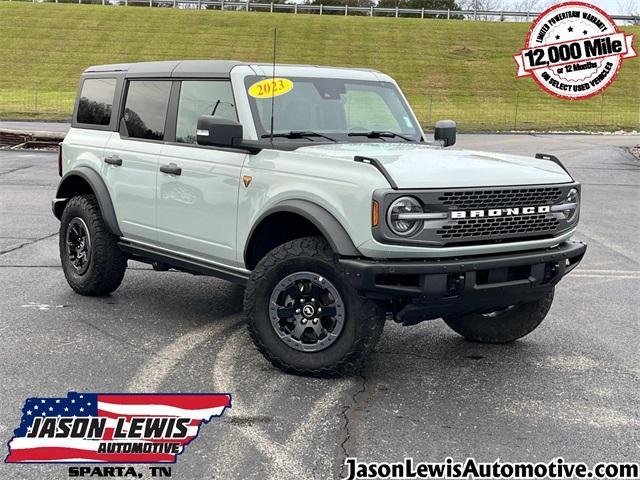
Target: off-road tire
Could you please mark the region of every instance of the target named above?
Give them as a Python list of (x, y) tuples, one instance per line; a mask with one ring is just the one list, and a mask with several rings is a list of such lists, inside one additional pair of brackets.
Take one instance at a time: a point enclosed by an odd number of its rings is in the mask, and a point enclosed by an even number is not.
[(546, 316), (552, 304), (554, 296), (554, 289), (537, 301), (515, 305), (509, 310), (494, 317), (490, 317), (477, 313), (458, 316), (447, 317), (443, 319), (449, 327), (468, 340), (483, 343), (495, 343), (499, 344), (512, 342), (527, 335), (537, 328)]
[[(334, 254), (326, 241), (320, 237), (305, 237), (290, 241), (277, 247), (260, 260), (249, 279), (244, 296), (244, 314), (250, 335), (259, 351), (275, 366), (286, 372), (298, 375), (321, 377), (335, 377), (358, 372), (365, 358), (374, 348), (382, 332), (385, 319), (385, 312), (382, 303), (362, 298), (338, 271), (334, 258)], [(314, 352), (302, 352), (291, 347), (279, 338), (271, 324), (268, 308), (271, 294), (277, 283), (288, 275), (300, 271), (312, 271), (323, 276), (336, 287), (344, 303), (346, 313), (343, 328), (335, 342), (323, 350)]]
[[(82, 195), (73, 197), (67, 202), (62, 215), (59, 233), (59, 245), (61, 262), (66, 279), (73, 290), (82, 295), (93, 296), (106, 295), (117, 289), (123, 279), (127, 265), (127, 259), (117, 245), (117, 237), (110, 232), (104, 221), (97, 201), (94, 195)], [(70, 222), (77, 217), (81, 218), (88, 228), (90, 239), (90, 255), (88, 269), (82, 274), (78, 274), (71, 263), (66, 248), (66, 235)]]

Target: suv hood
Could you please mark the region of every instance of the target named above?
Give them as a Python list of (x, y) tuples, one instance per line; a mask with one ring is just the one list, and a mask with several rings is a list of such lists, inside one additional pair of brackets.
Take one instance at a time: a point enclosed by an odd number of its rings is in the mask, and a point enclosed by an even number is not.
[(464, 150), (453, 150), (429, 145), (391, 142), (387, 143), (360, 143), (308, 146), (297, 149), (300, 153), (337, 158), (353, 161), (355, 155), (377, 158), (384, 166), (400, 189), (472, 187), (483, 186), (506, 186), (562, 183), (571, 182), (572, 178), (565, 172), (563, 168), (552, 161), (523, 156)]

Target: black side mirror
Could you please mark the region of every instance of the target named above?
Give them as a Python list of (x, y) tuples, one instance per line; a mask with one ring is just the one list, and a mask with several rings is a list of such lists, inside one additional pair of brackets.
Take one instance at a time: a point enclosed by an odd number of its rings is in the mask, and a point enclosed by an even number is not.
[(451, 120), (441, 120), (436, 122), (435, 126), (434, 137), (436, 141), (441, 141), (443, 147), (447, 147), (456, 144), (456, 131), (457, 129), (455, 121)]
[(203, 115), (198, 118), (196, 135), (197, 135), (197, 143), (200, 145), (224, 147), (238, 147), (242, 144), (243, 134), (243, 128), (241, 124), (236, 121), (218, 118), (207, 115)]

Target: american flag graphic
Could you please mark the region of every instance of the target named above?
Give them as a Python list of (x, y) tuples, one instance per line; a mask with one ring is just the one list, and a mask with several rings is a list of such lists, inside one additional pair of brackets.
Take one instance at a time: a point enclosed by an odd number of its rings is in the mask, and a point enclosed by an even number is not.
[(231, 394), (103, 394), (70, 392), (66, 398), (30, 398), (25, 401), (21, 422), (9, 444), (9, 453), (5, 460), (8, 463), (42, 463), (57, 462), (80, 463), (173, 463), (188, 443), (198, 435), (200, 426), (210, 421), (212, 417), (220, 417), (231, 404)]

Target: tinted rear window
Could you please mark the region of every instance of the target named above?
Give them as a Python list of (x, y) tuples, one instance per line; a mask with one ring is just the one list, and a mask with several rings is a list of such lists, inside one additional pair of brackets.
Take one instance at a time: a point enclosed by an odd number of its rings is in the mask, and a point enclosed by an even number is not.
[(133, 80), (129, 84), (124, 113), (124, 117), (129, 137), (153, 140), (163, 140), (166, 116), (172, 81), (157, 81)]
[(84, 80), (80, 96), (76, 121), (79, 123), (105, 126), (110, 124), (114, 97), (116, 85), (116, 79), (104, 78), (98, 79), (88, 79)]

